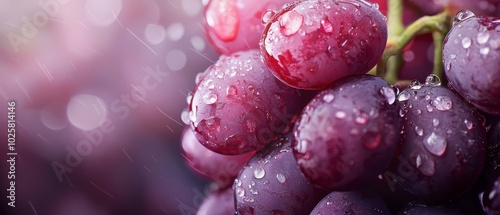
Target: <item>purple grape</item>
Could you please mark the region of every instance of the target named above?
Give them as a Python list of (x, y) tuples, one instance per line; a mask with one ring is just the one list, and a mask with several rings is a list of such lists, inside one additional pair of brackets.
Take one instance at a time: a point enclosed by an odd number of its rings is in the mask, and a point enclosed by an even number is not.
[(197, 212), (197, 215), (230, 215), (235, 213), (234, 197), (234, 193), (233, 188), (229, 187), (220, 191), (216, 191), (208, 195), (204, 200)]
[(455, 197), (468, 190), (479, 176), (485, 160), (485, 133), (484, 118), (476, 112), (464, 101), (450, 90), (440, 86), (439, 79), (431, 75), (425, 85), (415, 84), (400, 93), (397, 99), (403, 103), (400, 114), (403, 118), (403, 126), (401, 142), (401, 146), (396, 158), (392, 161), (390, 171), (398, 182), (407, 190), (418, 197), (426, 199), (443, 199)]
[(497, 178), (496, 180), (487, 187), (483, 194), (482, 199), (483, 206), (488, 215), (495, 215), (500, 214), (500, 178)]
[(383, 200), (377, 195), (369, 191), (360, 191), (342, 192), (338, 192), (334, 191), (323, 198), (313, 210), (309, 215), (320, 215), (325, 214), (334, 215), (357, 214), (390, 214), (389, 210)]
[(375, 5), (366, 1), (354, 0), (335, 1), (331, 0), (306, 0), (296, 2), (278, 12), (266, 25), (261, 42), (261, 51), (264, 61), (278, 79), (293, 87), (301, 89), (321, 89), (338, 79), (349, 75), (366, 73), (378, 62), (385, 48), (387, 37), (387, 27), (384, 16)]
[(294, 132), (295, 139), (293, 143), (294, 149), (294, 154), (301, 169), (310, 182), (319, 187), (343, 190), (357, 188), (376, 177), (386, 169), (395, 151), (400, 137), (401, 121), (399, 114), (399, 103), (396, 99), (396, 95), (393, 88), (384, 80), (376, 76), (366, 75), (356, 75), (347, 77), (336, 82), (330, 87), (319, 94), (308, 104), (297, 122)]
[(429, 215), (462, 215), (463, 213), (456, 207), (452, 205), (432, 205), (413, 202), (409, 204), (404, 208), (404, 209), (400, 211), (399, 215), (424, 215), (422, 214)]
[(443, 52), (443, 62), (445, 66), (445, 71), (451, 86), (453, 88), (468, 101), (478, 108), (485, 112), (496, 115), (500, 115), (500, 18), (496, 17), (476, 16), (469, 11), (460, 11), (455, 19), (454, 25), (447, 35), (444, 41)]
[(188, 165), (196, 172), (203, 176), (215, 181), (217, 183), (222, 187), (226, 187), (232, 183), (239, 172), (255, 152), (251, 152), (239, 155), (223, 155), (212, 151), (203, 146), (196, 138), (193, 131), (191, 130), (189, 126), (186, 126), (182, 135), (182, 145), (183, 153)]
[(248, 163), (240, 173), (233, 186), (236, 198), (236, 208), (239, 214), (245, 215), (274, 214), (305, 214), (309, 213), (324, 195), (311, 184), (307, 180), (301, 172), (292, 153), (291, 144), (291, 138), (287, 135), (278, 141), (272, 144), (263, 150), (258, 152)]
[(205, 27), (207, 37), (212, 45), (219, 53), (228, 55), (238, 51), (253, 49), (259, 48), (259, 41), (262, 35), (263, 28), (262, 19), (264, 14), (268, 11), (280, 9), (284, 4), (293, 2), (296, 0), (260, 0), (256, 1), (234, 0), (209, 0), (205, 7), (204, 13), (206, 22)]
[(261, 61), (259, 52), (255, 50), (238, 52), (229, 56), (221, 56), (219, 60), (205, 71), (195, 90), (189, 105), (191, 124), (197, 138), (204, 146), (213, 151), (222, 154), (235, 155), (261, 149), (273, 141), (281, 134), (288, 131), (293, 119), (303, 106), (303, 102), (297, 90), (285, 85), (275, 78)]

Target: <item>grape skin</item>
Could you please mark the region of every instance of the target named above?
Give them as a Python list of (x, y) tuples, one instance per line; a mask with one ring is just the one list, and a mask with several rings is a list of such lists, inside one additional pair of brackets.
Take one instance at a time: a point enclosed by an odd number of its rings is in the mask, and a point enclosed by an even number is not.
[(301, 89), (321, 89), (338, 79), (353, 74), (363, 74), (369, 71), (379, 60), (384, 50), (387, 39), (387, 27), (385, 18), (376, 7), (361, 1), (353, 0), (338, 1), (326, 0), (306, 0), (297, 2), (279, 11), (266, 26), (264, 30), (260, 48), (264, 61), (276, 77), (290, 86)]
[(395, 93), (390, 85), (380, 77), (368, 75), (355, 75), (339, 80), (319, 94), (307, 105), (296, 124), (294, 131), (294, 154), (301, 169), (308, 179), (316, 186), (338, 190), (346, 190), (359, 188), (386, 169), (395, 151), (399, 140), (401, 127), (401, 119), (399, 115), (399, 104), (395, 97)]
[(182, 141), (182, 151), (189, 167), (202, 176), (212, 180), (219, 184), (219, 186), (224, 187), (231, 185), (237, 175), (249, 159), (253, 156), (254, 152), (251, 152), (239, 155), (223, 155), (212, 151), (203, 146), (196, 138), (194, 133), (189, 126), (186, 126), (181, 137)]
[(215, 64), (206, 70), (195, 90), (189, 106), (191, 125), (198, 140), (207, 148), (220, 154), (235, 155), (261, 149), (273, 141), (281, 134), (287, 132), (295, 116), (301, 109), (305, 103), (297, 90), (287, 86), (275, 78), (261, 61), (258, 50), (249, 50), (235, 53), (229, 56), (223, 55)]
[(472, 109), (465, 101), (448, 89), (440, 86), (427, 86), (416, 85), (401, 92), (398, 98), (403, 104), (401, 111), (403, 119), (403, 130), (400, 149), (391, 163), (390, 172), (395, 175), (396, 180), (408, 191), (420, 198), (432, 200), (437, 199), (445, 199), (455, 197), (463, 193), (469, 189), (478, 177), (484, 164), (485, 158), (485, 133), (484, 118)]
[(496, 115), (500, 115), (500, 18), (488, 17), (473, 17), (456, 23), (448, 33), (444, 41), (443, 54), (443, 62), (446, 74), (452, 88), (453, 88), (468, 101), (478, 108), (485, 112)]
[(309, 183), (300, 171), (297, 165), (291, 149), (291, 135), (287, 135), (256, 154), (243, 169), (235, 181), (233, 187), (236, 198), (236, 208), (239, 214), (243, 215), (276, 214), (295, 214), (300, 215), (309, 213), (314, 207), (324, 196), (324, 192), (315, 188), (312, 184)]
[(342, 192), (338, 192), (334, 191), (323, 198), (313, 210), (309, 215), (316, 215), (329, 214), (333, 215), (356, 214), (367, 214), (388, 215), (390, 214), (389, 210), (383, 200), (379, 196), (372, 192), (368, 191), (360, 191)]

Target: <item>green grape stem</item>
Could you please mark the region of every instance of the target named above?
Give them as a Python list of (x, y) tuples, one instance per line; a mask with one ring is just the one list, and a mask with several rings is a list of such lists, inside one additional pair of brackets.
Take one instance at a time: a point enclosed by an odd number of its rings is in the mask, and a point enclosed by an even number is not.
[(440, 13), (432, 16), (424, 16), (418, 19), (406, 27), (405, 28), (402, 22), (403, 14), (403, 5), (402, 0), (388, 0), (388, 39), (386, 48), (381, 59), (375, 68), (370, 71), (369, 74), (375, 74), (386, 79), (391, 84), (398, 82), (398, 77), (399, 71), (403, 63), (402, 51), (405, 47), (415, 36), (428, 33), (432, 33), (435, 47), (434, 54), (435, 53), (433, 74), (437, 75), (438, 77), (442, 78), (442, 43), (445, 36), (450, 29), (451, 17), (447, 9)]

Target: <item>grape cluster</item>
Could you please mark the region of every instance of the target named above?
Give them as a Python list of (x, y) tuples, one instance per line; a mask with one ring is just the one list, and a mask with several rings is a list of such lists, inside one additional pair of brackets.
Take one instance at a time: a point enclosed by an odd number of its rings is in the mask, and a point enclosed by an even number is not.
[[(222, 54), (218, 61), (197, 76), (195, 89), (187, 98), (188, 106), (181, 116), (186, 124), (182, 139), (183, 152), (190, 168), (211, 180), (217, 185), (203, 203), (197, 214), (480, 214), (500, 214), (500, 59), (500, 22), (498, 1), (480, 1), (474, 6), (468, 1), (406, 1), (402, 9), (402, 1), (330, 0), (271, 1), (261, 0), (251, 4), (240, 0), (212, 0), (205, 3), (206, 32), (213, 46)], [(391, 27), (403, 29), (394, 32)], [(415, 57), (423, 59), (412, 62)], [(402, 78), (413, 77), (414, 81)], [(430, 17), (424, 14), (438, 14)]]

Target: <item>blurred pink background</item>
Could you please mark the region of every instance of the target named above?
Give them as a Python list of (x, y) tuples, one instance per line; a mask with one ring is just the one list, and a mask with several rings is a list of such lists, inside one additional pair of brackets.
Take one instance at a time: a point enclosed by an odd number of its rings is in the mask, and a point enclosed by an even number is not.
[[(97, 214), (194, 214), (210, 185), (189, 171), (182, 157), (180, 147), (180, 137), (184, 124), (181, 119), (181, 112), (187, 106), (186, 95), (193, 89), (196, 74), (203, 71), (219, 57), (209, 45), (204, 35), (202, 14), (203, 4), (201, 0), (0, 0), (0, 108), (0, 151), (3, 162), (0, 171), (1, 193), (1, 214), (72, 215)], [(7, 101), (16, 101), (16, 191), (15, 208), (8, 207), (8, 180)]]

